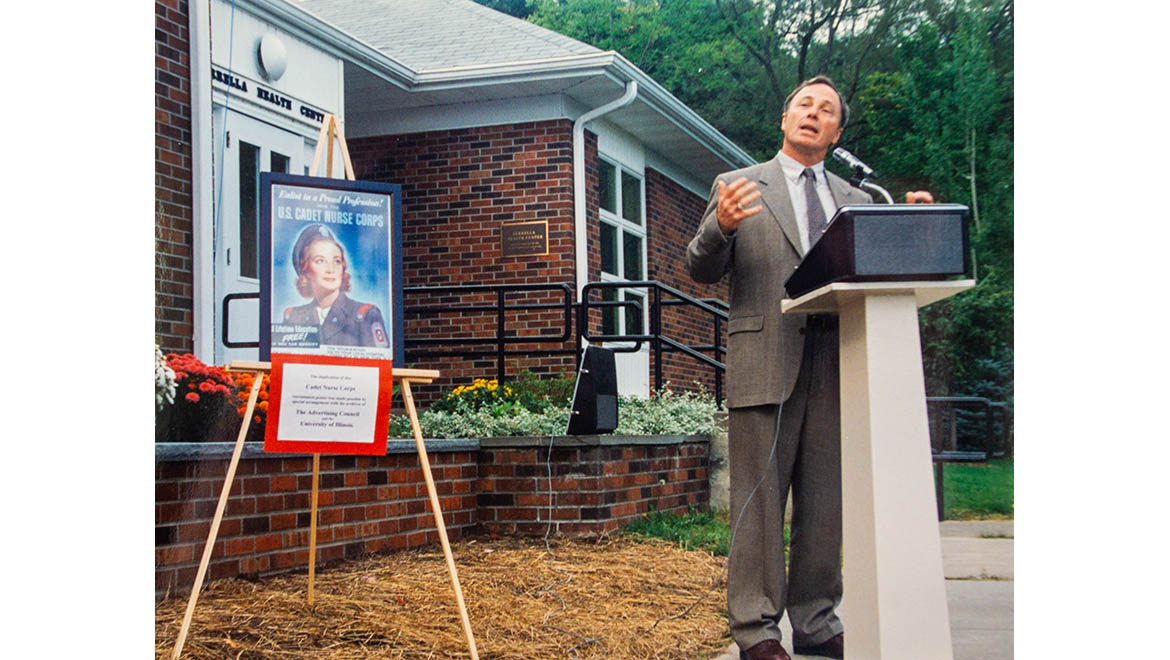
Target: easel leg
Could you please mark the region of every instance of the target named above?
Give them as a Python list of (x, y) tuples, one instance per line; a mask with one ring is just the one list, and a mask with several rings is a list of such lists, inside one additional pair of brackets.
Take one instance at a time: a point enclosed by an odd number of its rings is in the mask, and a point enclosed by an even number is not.
[(415, 438), (420, 462), (426, 483), (439, 536), (448, 567), (462, 622), (468, 641), (472, 660), (478, 660), (478, 655), (469, 619), (447, 535), (439, 501), (421, 431), (410, 385), (410, 379), (401, 379), (403, 393)]
[(208, 537), (189, 600), (184, 618), (172, 656), (172, 660), (176, 660), (180, 657), (190, 626), (194, 610), (225, 509), (232, 482), (237, 468), (263, 379), (263, 373), (257, 373), (251, 390), (244, 417), (214, 516)]
[(314, 603), (315, 556), (317, 533), (318, 495), (320, 453), (313, 453), (313, 469), (311, 499), (309, 551), (308, 594), (308, 604), (311, 608)]

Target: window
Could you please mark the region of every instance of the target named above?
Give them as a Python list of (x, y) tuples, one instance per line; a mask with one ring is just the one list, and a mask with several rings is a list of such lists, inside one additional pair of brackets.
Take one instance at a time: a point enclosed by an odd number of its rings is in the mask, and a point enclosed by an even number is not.
[[(645, 228), (643, 204), (643, 180), (637, 174), (603, 158), (599, 164), (599, 185), (601, 280), (609, 282), (645, 280)], [(630, 307), (605, 309), (602, 314), (602, 333), (607, 334), (640, 334), (644, 332), (646, 311), (644, 307), (645, 291), (637, 289), (622, 289), (620, 295), (617, 290), (605, 290), (601, 299), (609, 301), (624, 300), (644, 304), (641, 310)]]
[[(240, 201), (239, 208), (240, 276), (250, 278), (258, 278), (259, 260), (258, 231), (259, 197), (259, 175), (262, 170), (261, 147), (241, 141), (239, 155), (239, 187)], [(269, 170), (273, 172), (287, 173), (289, 169), (290, 157), (271, 150), (269, 156)]]

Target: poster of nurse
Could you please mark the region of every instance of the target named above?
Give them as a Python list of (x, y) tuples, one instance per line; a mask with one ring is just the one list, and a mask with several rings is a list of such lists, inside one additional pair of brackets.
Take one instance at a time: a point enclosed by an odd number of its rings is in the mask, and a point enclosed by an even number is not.
[(262, 180), (268, 212), (262, 209), (261, 218), (271, 224), (266, 267), (262, 269), (261, 308), (268, 321), (261, 330), (261, 358), (265, 359), (265, 348), (277, 353), (391, 360), (401, 352), (394, 349), (401, 344), (400, 322), (395, 323), (401, 287), (395, 247), (399, 186), (290, 175), (270, 174)]

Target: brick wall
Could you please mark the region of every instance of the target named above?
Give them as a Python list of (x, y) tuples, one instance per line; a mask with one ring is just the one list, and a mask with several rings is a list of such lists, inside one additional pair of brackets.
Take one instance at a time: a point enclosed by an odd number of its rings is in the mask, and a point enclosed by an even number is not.
[[(439, 542), (418, 457), (412, 452), (375, 456), (321, 456), (318, 501), (317, 556), (322, 563)], [(209, 567), (207, 579), (271, 574), (307, 567), (312, 467), (311, 456), (268, 457), (261, 455), (240, 460)], [(226, 475), (229, 459), (156, 461), (156, 594), (190, 592)], [(476, 498), (472, 491), (477, 472), (474, 453), (467, 451), (429, 453), (431, 464), (450, 539), (459, 538), (476, 523)]]
[[(348, 144), (358, 179), (397, 183), (403, 186), (403, 274), (406, 287), (482, 284), (572, 284), (574, 276), (571, 121), (561, 120), (351, 139)], [(496, 314), (487, 311), (440, 315), (406, 314), (406, 332), (413, 337), (456, 338), (496, 336)], [(421, 401), (430, 401), (443, 388), (496, 373), (493, 356), (476, 359), (424, 358), (410, 360), (416, 367), (441, 369), (444, 378), (415, 392)], [(543, 257), (503, 257), (501, 253), (501, 224), (528, 220), (548, 220), (549, 254)], [(557, 310), (508, 312), (508, 332), (518, 336), (557, 335), (563, 326), (563, 313)], [(524, 369), (549, 375), (574, 370), (573, 356), (507, 358), (509, 377)], [(494, 304), (493, 295), (427, 297), (415, 294), (406, 299), (409, 307), (437, 304)], [(509, 295), (507, 304), (536, 304), (562, 301), (555, 293)], [(572, 348), (572, 343), (535, 342), (530, 348)]]
[(485, 531), (543, 536), (552, 520), (554, 533), (595, 534), (610, 532), (652, 510), (686, 513), (690, 507), (705, 509), (709, 502), (708, 469), (708, 441), (663, 445), (585, 445), (580, 438), (559, 438), (554, 441), (550, 462), (547, 439), (536, 439), (527, 446), (515, 446), (517, 438), (496, 438), (483, 440), (476, 485), (480, 525)]
[[(697, 230), (708, 200), (696, 195), (655, 170), (647, 168), (645, 174), (647, 217), (647, 272), (649, 278), (663, 282), (693, 297), (730, 300), (727, 279), (708, 286), (694, 282), (685, 271), (685, 255), (687, 246)], [(691, 346), (713, 344), (713, 322), (710, 315), (690, 306), (666, 306), (662, 313), (662, 327), (664, 335)], [(663, 359), (663, 379), (672, 383), (672, 389), (693, 389), (696, 382), (702, 384), (711, 393), (714, 389), (713, 370), (689, 356), (676, 352), (665, 352)], [(726, 326), (722, 327), (722, 343), (726, 345)], [(707, 350), (708, 357), (716, 357)]]
[(164, 352), (189, 352), (193, 350), (192, 199), (191, 120), (191, 83), (189, 65), (188, 4), (185, 0), (156, 0), (155, 73), (155, 184), (156, 198), (155, 221), (155, 310), (156, 338)]
[[(698, 436), (669, 438), (556, 437), (550, 463), (546, 438), (505, 438), (428, 441), (428, 453), (450, 539), (481, 532), (543, 535), (548, 531), (551, 470), (553, 533), (591, 536), (611, 532), (649, 510), (685, 512), (691, 507), (704, 511), (709, 505), (709, 442)], [(321, 456), (319, 485), (317, 556), (320, 564), (439, 542), (424, 481), (412, 441), (392, 440), (386, 457)], [(260, 576), (307, 569), (312, 466), (310, 456), (263, 454), (262, 443), (246, 443), (211, 558), (207, 579)], [(170, 445), (156, 444), (156, 597), (189, 593), (204, 548), (228, 466), (233, 443)]]

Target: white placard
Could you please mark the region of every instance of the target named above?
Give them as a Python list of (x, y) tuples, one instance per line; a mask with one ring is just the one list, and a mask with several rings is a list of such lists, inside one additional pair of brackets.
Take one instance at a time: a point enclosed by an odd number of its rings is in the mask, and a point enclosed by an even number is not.
[(278, 434), (279, 441), (306, 441), (364, 443), (368, 444), (374, 442), (379, 383), (379, 369), (372, 367), (287, 363), (283, 367)]

